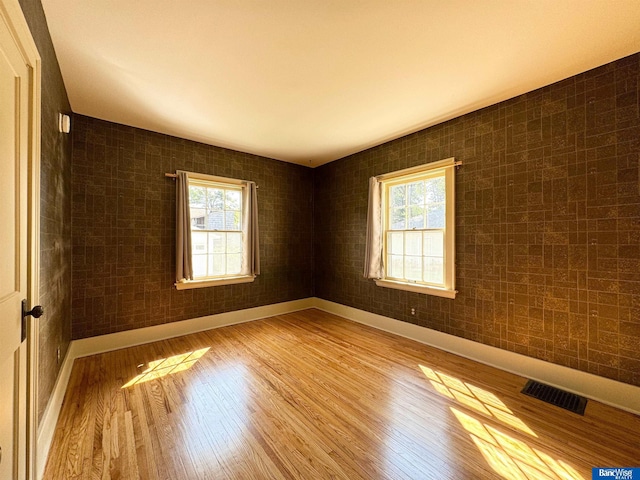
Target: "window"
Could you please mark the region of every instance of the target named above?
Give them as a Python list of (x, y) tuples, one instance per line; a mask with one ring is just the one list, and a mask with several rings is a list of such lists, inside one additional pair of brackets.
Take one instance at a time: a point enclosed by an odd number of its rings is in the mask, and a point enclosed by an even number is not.
[[(178, 172), (178, 182), (180, 186), (180, 174), (186, 175), (186, 196), (183, 202), (178, 201), (178, 229), (183, 231), (183, 237), (178, 232), (177, 241), (178, 245), (177, 278), (176, 287), (180, 289), (250, 282), (259, 274), (259, 257), (257, 249), (257, 205), (254, 183), (194, 173)], [(178, 199), (184, 193), (178, 186)], [(185, 204), (189, 206), (180, 213), (180, 207), (184, 208)], [(188, 229), (188, 235), (184, 234)]]
[(451, 298), (455, 298), (454, 186), (454, 158), (372, 178), (370, 182), (369, 215), (367, 238), (367, 254), (365, 276), (374, 279), (379, 286), (401, 289)]

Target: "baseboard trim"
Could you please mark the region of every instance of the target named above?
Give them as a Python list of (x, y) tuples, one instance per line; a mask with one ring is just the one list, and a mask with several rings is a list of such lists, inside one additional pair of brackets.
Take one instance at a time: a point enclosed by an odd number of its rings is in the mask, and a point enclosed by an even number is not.
[(37, 479), (42, 478), (55, 430), (75, 359), (87, 356), (203, 331), (293, 312), (314, 307), (314, 298), (308, 298), (247, 309), (234, 311), (160, 325), (72, 341), (69, 347), (49, 401), (39, 425), (37, 444)]
[(82, 339), (71, 342), (71, 348), (74, 358), (78, 358), (166, 339), (212, 329), (251, 321), (276, 315), (284, 314), (313, 307), (313, 297), (297, 300), (247, 309), (239, 310), (192, 319), (154, 326)]
[(49, 451), (53, 438), (61, 407), (70, 377), (75, 358), (71, 355), (71, 348), (69, 348), (64, 358), (63, 363), (55, 383), (53, 390), (38, 427), (37, 439), (36, 468), (36, 478), (40, 480), (43, 476)]
[(635, 414), (640, 415), (640, 387), (609, 379), (585, 372), (562, 366), (448, 334), (322, 299), (314, 298), (314, 307), (369, 326), (426, 344), (451, 353), (562, 389)]

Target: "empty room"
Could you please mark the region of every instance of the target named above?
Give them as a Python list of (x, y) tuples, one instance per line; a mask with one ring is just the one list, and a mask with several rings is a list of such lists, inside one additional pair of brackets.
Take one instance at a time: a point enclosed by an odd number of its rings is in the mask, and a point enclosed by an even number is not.
[(640, 4), (637, 0), (353, 1), (213, 1), (0, 0), (2, 177), (0, 396), (0, 479), (567, 479), (640, 478)]

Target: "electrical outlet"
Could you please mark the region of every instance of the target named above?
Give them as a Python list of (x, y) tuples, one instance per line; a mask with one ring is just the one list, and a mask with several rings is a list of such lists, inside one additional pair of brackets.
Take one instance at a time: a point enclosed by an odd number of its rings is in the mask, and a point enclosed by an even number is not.
[(411, 309), (411, 315), (415, 315), (416, 314), (416, 310), (413, 306)]

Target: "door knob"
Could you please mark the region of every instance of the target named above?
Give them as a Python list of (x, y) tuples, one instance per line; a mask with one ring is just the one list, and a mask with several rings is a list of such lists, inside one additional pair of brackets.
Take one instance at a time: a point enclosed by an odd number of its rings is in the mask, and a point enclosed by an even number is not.
[(44, 314), (44, 310), (42, 306), (38, 305), (35, 305), (30, 311), (26, 312), (23, 313), (23, 316), (32, 316), (35, 318), (39, 318)]
[(27, 301), (23, 299), (22, 304), (22, 330), (21, 341), (25, 340), (27, 336), (27, 326), (26, 317), (31, 316), (35, 318), (40, 318), (44, 314), (44, 310), (42, 306), (38, 305), (33, 307), (31, 310), (27, 311)]

